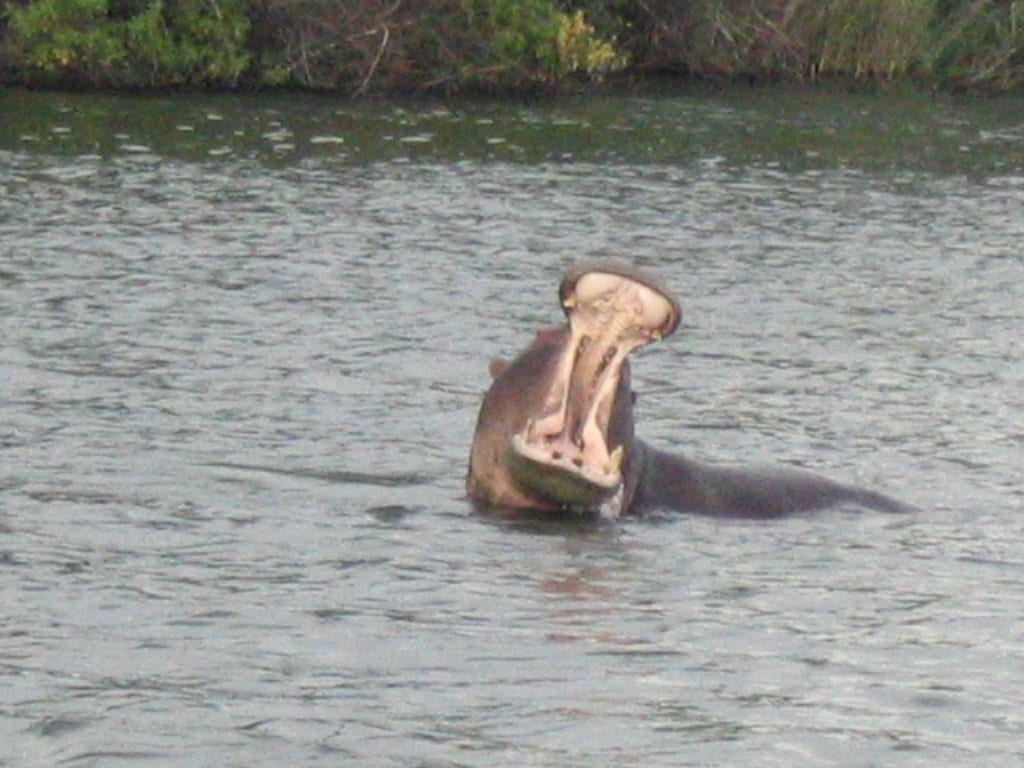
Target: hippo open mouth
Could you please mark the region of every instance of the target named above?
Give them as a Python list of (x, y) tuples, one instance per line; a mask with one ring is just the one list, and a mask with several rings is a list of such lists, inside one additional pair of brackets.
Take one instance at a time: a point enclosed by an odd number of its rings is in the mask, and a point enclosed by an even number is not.
[(594, 508), (614, 496), (623, 483), (624, 440), (632, 437), (610, 435), (609, 429), (626, 358), (631, 351), (673, 333), (679, 321), (680, 311), (674, 300), (656, 287), (656, 283), (629, 265), (603, 263), (596, 267), (579, 267), (568, 274), (560, 287), (560, 299), (571, 326), (540, 409), (512, 439), (508, 459), (517, 481), (534, 492), (570, 507)]
[(466, 481), (467, 494), (479, 506), (492, 509), (553, 511), (572, 510), (597, 512), (602, 518), (654, 510), (673, 510), (706, 514), (766, 518), (846, 504), (893, 512), (908, 512), (914, 508), (876, 491), (832, 481), (805, 470), (783, 467), (747, 467), (709, 464), (650, 447), (634, 435), (628, 355), (632, 350), (673, 333), (681, 317), (678, 305), (653, 278), (623, 262), (611, 261), (576, 267), (565, 276), (558, 293), (569, 322), (565, 327), (541, 329), (528, 347), (509, 363), (492, 362), (493, 380), (483, 398), (473, 438)]

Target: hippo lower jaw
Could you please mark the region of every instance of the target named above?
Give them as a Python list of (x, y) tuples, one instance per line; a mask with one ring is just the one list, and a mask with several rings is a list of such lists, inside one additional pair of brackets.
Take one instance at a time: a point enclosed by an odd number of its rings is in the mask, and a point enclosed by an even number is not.
[(601, 506), (615, 495), (622, 486), (622, 474), (621, 469), (623, 449), (621, 445), (613, 450), (608, 462), (602, 465), (587, 464), (582, 458), (580, 449), (576, 449), (571, 456), (540, 441), (529, 442), (525, 432), (513, 437), (510, 445), (508, 461), (510, 471), (519, 483), (533, 492), (555, 501), (566, 508), (592, 509)]
[(506, 461), (515, 480), (529, 491), (567, 508), (596, 509), (622, 494), (624, 445), (609, 445), (609, 422), (618, 391), (624, 362), (631, 351), (671, 333), (678, 321), (678, 308), (670, 298), (639, 279), (638, 273), (580, 269), (566, 277), (560, 296), (571, 326), (541, 408), (510, 441)]

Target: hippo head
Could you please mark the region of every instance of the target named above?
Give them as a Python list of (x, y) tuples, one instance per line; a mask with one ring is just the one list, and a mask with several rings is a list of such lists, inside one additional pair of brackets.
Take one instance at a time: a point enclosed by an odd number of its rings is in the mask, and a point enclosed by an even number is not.
[(495, 367), (496, 378), (483, 400), (471, 453), (467, 489), (474, 501), (511, 508), (601, 510), (614, 514), (628, 504), (636, 483), (634, 466), (632, 404), (627, 357), (632, 350), (674, 332), (680, 317), (679, 305), (651, 277), (620, 261), (578, 265), (565, 275), (558, 294), (568, 322), (566, 327), (540, 331), (531, 346), (508, 365)]

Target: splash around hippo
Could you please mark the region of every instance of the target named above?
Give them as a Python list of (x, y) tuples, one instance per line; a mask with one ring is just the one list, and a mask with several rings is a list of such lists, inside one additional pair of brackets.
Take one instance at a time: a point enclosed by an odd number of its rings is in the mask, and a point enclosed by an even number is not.
[(649, 447), (634, 434), (628, 353), (672, 334), (681, 319), (679, 305), (656, 278), (622, 261), (606, 261), (575, 266), (563, 278), (558, 294), (568, 322), (565, 326), (540, 330), (531, 345), (510, 363), (492, 365), (494, 380), (483, 399), (472, 444), (466, 492), (477, 505), (512, 509), (596, 511), (604, 516), (664, 510), (724, 516), (771, 517), (847, 504), (894, 512), (912, 509), (880, 493), (831, 481), (809, 472), (786, 468), (736, 467), (707, 464)]

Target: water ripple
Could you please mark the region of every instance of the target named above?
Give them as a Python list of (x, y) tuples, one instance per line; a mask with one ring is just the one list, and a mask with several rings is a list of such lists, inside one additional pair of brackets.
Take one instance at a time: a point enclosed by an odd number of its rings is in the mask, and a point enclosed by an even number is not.
[[(529, 765), (832, 764), (1007, 764), (1020, 753), (1022, 569), (1019, 393), (1023, 389), (1021, 207), (1024, 183), (1005, 158), (995, 173), (974, 153), (958, 171), (941, 148), (916, 161), (839, 162), (814, 140), (812, 114), (797, 155), (748, 132), (766, 104), (740, 95), (734, 103), (671, 100), (438, 111), (377, 109), (371, 129), (392, 139), (365, 138), (363, 107), (309, 107), (310, 117), (167, 97), (175, 116), (76, 148), (85, 117), (49, 106), (19, 116), (17, 148), (0, 148), (0, 455), (0, 567), (5, 573), (0, 739), (9, 765), (192, 764), (303, 765)], [(925, 508), (901, 519), (848, 512), (764, 524), (674, 517), (610, 524), (578, 517), (474, 515), (464, 499), (465, 455), (490, 358), (510, 356), (539, 326), (561, 321), (555, 287), (565, 264), (601, 253), (623, 254), (662, 273), (684, 305), (681, 333), (635, 359), (640, 434), (655, 442), (711, 459), (788, 461), (889, 490)], [(980, 142), (1006, 150), (1020, 135), (983, 127)], [(81, 114), (130, 114), (120, 101), (98, 100)]]

